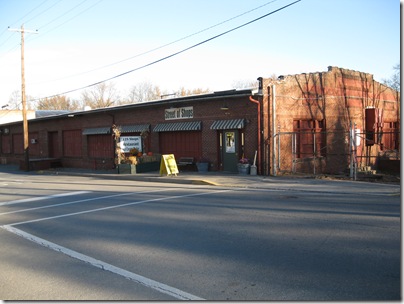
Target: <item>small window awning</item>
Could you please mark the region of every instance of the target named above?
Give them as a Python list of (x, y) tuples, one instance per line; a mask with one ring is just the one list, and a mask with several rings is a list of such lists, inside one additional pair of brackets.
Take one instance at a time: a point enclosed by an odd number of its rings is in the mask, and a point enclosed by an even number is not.
[(96, 135), (107, 134), (111, 134), (111, 128), (109, 127), (100, 127), (98, 128), (87, 128), (83, 130), (83, 135)]
[(222, 120), (214, 121), (210, 128), (210, 129), (214, 130), (218, 130), (237, 129), (243, 129), (245, 126), (245, 119), (235, 119), (233, 120)]
[(139, 125), (126, 125), (120, 126), (120, 132), (123, 133), (141, 132), (145, 131), (149, 131), (150, 127), (150, 124), (143, 124)]
[(202, 125), (201, 121), (194, 121), (190, 122), (186, 122), (166, 123), (158, 124), (154, 127), (153, 132), (161, 132), (182, 131), (200, 131), (202, 127)]

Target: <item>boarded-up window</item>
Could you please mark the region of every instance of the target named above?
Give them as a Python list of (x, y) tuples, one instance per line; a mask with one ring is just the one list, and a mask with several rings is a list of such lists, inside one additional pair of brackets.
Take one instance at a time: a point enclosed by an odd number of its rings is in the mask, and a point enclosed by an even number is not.
[(81, 130), (65, 130), (67, 131), (63, 131), (63, 156), (68, 157), (81, 157), (82, 155), (82, 135)]
[(314, 156), (318, 157), (322, 156), (326, 156), (325, 133), (325, 120), (294, 120), (293, 123), (294, 131), (296, 135), (296, 158), (311, 158)]
[(383, 127), (383, 136), (382, 141), (383, 145), (383, 149), (388, 150), (398, 150), (399, 148), (399, 135), (398, 122), (384, 122)]
[(13, 153), (16, 154), (24, 154), (24, 142), (23, 135), (22, 133), (20, 134), (14, 134), (12, 135), (12, 139)]
[(57, 158), (60, 157), (59, 148), (59, 136), (57, 131), (53, 131), (55, 132), (49, 132), (48, 135), (48, 141), (49, 157), (53, 158)]
[(114, 158), (113, 137), (109, 134), (101, 134), (97, 135), (87, 135), (88, 153), (89, 157), (96, 158)]
[(177, 161), (182, 157), (193, 157), (198, 160), (202, 154), (202, 132), (198, 131), (184, 131), (182, 132), (162, 132), (159, 134), (160, 142), (160, 149), (162, 154), (174, 154)]
[(4, 135), (0, 137), (2, 138), (1, 142), (1, 152), (5, 154), (10, 154), (11, 152), (11, 146), (10, 141), (11, 137), (9, 136)]

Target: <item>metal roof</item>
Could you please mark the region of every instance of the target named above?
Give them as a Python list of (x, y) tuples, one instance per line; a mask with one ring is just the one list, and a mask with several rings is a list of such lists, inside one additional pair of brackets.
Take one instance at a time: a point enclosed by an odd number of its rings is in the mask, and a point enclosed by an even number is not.
[(168, 123), (164, 123), (158, 124), (154, 127), (153, 132), (161, 132), (182, 131), (200, 131), (202, 128), (202, 122), (200, 121), (192, 121), (190, 122), (182, 122)]
[(85, 135), (92, 135), (107, 134), (111, 134), (111, 128), (109, 127), (101, 127), (97, 128), (88, 128), (84, 129), (82, 134)]
[(66, 110), (36, 110), (35, 113), (35, 118), (39, 118), (52, 116), (68, 114), (74, 111)]
[[(185, 102), (191, 103), (194, 102), (200, 102), (212, 100), (219, 100), (246, 97), (250, 96), (252, 93), (252, 89), (244, 89), (242, 90), (236, 90), (220, 91), (211, 93), (172, 98), (168, 99), (162, 99), (146, 102), (136, 103), (111, 107), (95, 109), (87, 111), (73, 111), (69, 113), (54, 116), (38, 117), (29, 120), (30, 122), (47, 120), (51, 120), (70, 117), (69, 119), (73, 117), (78, 117), (86, 115), (90, 115), (100, 113), (112, 113), (116, 111), (136, 109), (147, 107), (147, 108), (164, 105), (170, 105), (181, 104)], [(15, 122), (12, 124), (16, 124), (21, 122)], [(6, 125), (4, 124), (0, 123), (0, 125)]]
[(150, 129), (150, 124), (141, 124), (139, 125), (127, 125), (119, 126), (120, 128), (120, 132), (123, 133), (141, 132), (145, 131), (149, 131)]
[(245, 119), (236, 119), (232, 120), (222, 120), (214, 121), (210, 128), (210, 129), (217, 130), (236, 129), (243, 129), (245, 126)]

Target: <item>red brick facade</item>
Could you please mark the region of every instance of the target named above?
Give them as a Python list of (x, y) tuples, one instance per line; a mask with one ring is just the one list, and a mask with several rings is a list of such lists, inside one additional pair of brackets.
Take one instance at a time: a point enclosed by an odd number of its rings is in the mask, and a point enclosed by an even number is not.
[[(163, 153), (170, 153), (170, 151), (162, 151), (160, 138), (165, 132), (154, 132), (153, 130), (158, 124), (183, 123), (195, 121), (201, 122), (201, 129), (195, 132), (201, 133), (202, 142), (200, 151), (193, 155), (181, 155), (181, 151), (178, 151), (177, 159), (182, 156), (189, 156), (194, 157), (196, 161), (201, 158), (208, 159), (210, 163), (210, 170), (221, 170), (222, 166), (219, 141), (219, 130), (212, 130), (210, 125), (219, 120), (226, 120), (245, 119), (244, 129), (240, 130), (245, 139), (244, 146), (236, 147), (240, 159), (244, 150), (245, 156), (252, 159), (256, 149), (257, 143), (256, 133), (257, 117), (256, 106), (250, 102), (248, 98), (251, 94), (251, 90), (238, 91), (233, 90), (223, 92), (143, 103), (89, 111), (31, 120), (29, 122), (29, 130), (30, 138), (36, 137), (37, 143), (29, 143), (30, 158), (43, 158), (56, 157), (61, 158), (64, 167), (70, 167), (100, 169), (114, 169), (114, 146), (112, 134), (86, 135), (77, 136), (77, 132), (82, 135), (84, 130), (95, 128), (111, 128), (114, 124), (118, 126), (150, 124), (149, 134), (145, 140), (146, 152)], [(1, 131), (1, 157), (4, 163), (17, 163), (23, 160), (22, 137), (23, 131), (21, 122), (0, 126)], [(193, 117), (189, 119), (165, 120), (165, 110), (172, 108), (186, 108), (193, 107)], [(91, 136), (96, 136), (98, 140), (109, 147), (100, 146), (99, 149), (108, 150), (110, 145), (110, 156), (92, 152), (91, 147), (99, 143), (91, 143)], [(229, 106), (227, 110), (220, 109), (225, 105)], [(129, 135), (140, 135), (139, 131)], [(56, 149), (58, 155), (51, 155)], [(12, 139), (17, 136), (18, 143)], [(79, 150), (73, 146), (80, 145)], [(4, 129), (10, 130), (5, 134)], [(52, 137), (52, 143), (48, 142)], [(73, 141), (71, 136), (75, 136)]]
[[(357, 146), (356, 155), (358, 166), (376, 166), (378, 157), (382, 157), (386, 150), (399, 150), (399, 141), (393, 146), (382, 146), (383, 140), (392, 134), (384, 134), (378, 143), (370, 146), (366, 144), (366, 121), (365, 108), (372, 108), (382, 109), (383, 121), (385, 129), (388, 123), (396, 123), (398, 132), (400, 123), (400, 98), (399, 93), (375, 81), (373, 75), (356, 71), (333, 67), (329, 67), (327, 72), (322, 72), (294, 75), (282, 76), (276, 81), (268, 79), (263, 80), (264, 95), (263, 100), (264, 137), (266, 153), (263, 165), (266, 173), (273, 173), (273, 140), (272, 113), (274, 96), (275, 94), (275, 118), (276, 134), (280, 133), (280, 150), (278, 138), (275, 143), (275, 166), (279, 173), (292, 171), (293, 167), (297, 171), (312, 173), (315, 169), (323, 173), (341, 173), (348, 168), (350, 160), (349, 137), (348, 132), (351, 124), (356, 126), (361, 144)], [(323, 151), (315, 158), (300, 159), (297, 155), (292, 155), (297, 149), (293, 147), (293, 138), (290, 132), (294, 132), (294, 121), (309, 121), (322, 122), (324, 126)], [(316, 137), (320, 142), (321, 138)]]
[[(400, 99), (399, 93), (375, 81), (370, 74), (329, 66), (328, 71), (295, 75), (281, 76), (278, 80), (262, 79), (262, 94), (255, 94), (250, 90), (235, 90), (141, 103), (29, 120), (30, 158), (60, 158), (64, 167), (100, 169), (112, 169), (115, 165), (114, 144), (111, 126), (148, 125), (149, 135), (144, 139), (146, 152), (170, 153), (166, 140), (177, 140), (176, 146), (170, 149), (175, 150), (176, 158), (190, 156), (197, 160), (202, 158), (210, 161), (210, 170), (223, 170), (223, 130), (236, 129), (236, 158), (247, 157), (251, 162), (258, 147), (258, 106), (249, 97), (259, 101), (261, 138), (259, 155), (258, 172), (263, 175), (280, 174), (287, 172), (328, 173), (340, 173), (349, 168), (352, 154), (349, 143), (350, 124), (358, 129), (356, 156), (357, 165), (377, 167), (378, 160), (386, 154), (399, 153)], [(24, 159), (22, 143), (23, 129), (21, 121), (0, 125), (0, 158), (3, 163), (18, 163)], [(171, 134), (153, 131), (161, 124), (172, 129), (172, 123), (197, 123), (199, 130), (172, 130)], [(192, 118), (167, 119), (166, 114), (167, 109), (192, 109)], [(381, 115), (373, 135), (367, 131), (369, 121), (367, 109), (373, 109)], [(242, 125), (216, 128), (211, 127), (222, 121), (241, 121)], [(188, 136), (175, 136), (179, 132), (187, 132)], [(86, 131), (93, 132), (95, 128), (97, 134), (86, 135)], [(139, 136), (141, 131), (128, 134), (132, 136)], [(187, 146), (185, 141), (192, 141), (192, 147)], [(370, 145), (369, 136), (375, 140)]]

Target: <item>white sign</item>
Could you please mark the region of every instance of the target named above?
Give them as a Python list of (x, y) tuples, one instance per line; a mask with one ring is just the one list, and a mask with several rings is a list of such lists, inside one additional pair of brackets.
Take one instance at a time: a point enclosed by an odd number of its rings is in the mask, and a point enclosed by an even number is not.
[(193, 107), (191, 106), (189, 107), (175, 108), (165, 109), (165, 120), (185, 119), (192, 118), (193, 118)]
[[(352, 140), (355, 140), (355, 142), (352, 141), (352, 145), (356, 144), (354, 145), (357, 147), (359, 147), (361, 144), (361, 130), (359, 129), (351, 129), (350, 134), (351, 134), (350, 136)], [(349, 139), (347, 137), (346, 142), (347, 144)]]
[(142, 143), (141, 136), (121, 136), (120, 138), (120, 142), (119, 142), (122, 152), (127, 153), (132, 149), (135, 148), (139, 150), (139, 152), (142, 152)]
[(361, 145), (361, 136), (360, 129), (355, 129), (356, 135), (356, 145), (357, 147)]

